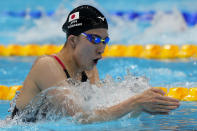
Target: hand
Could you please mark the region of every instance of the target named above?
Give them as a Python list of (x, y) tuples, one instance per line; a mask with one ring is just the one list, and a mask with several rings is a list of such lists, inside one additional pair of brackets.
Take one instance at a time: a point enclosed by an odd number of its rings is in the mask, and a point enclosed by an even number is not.
[(145, 91), (141, 94), (139, 96), (139, 107), (141, 110), (151, 114), (168, 114), (169, 111), (170, 113), (170, 111), (175, 109), (179, 107), (179, 100), (165, 96), (164, 97), (165, 93), (165, 91), (164, 93), (161, 89), (155, 88), (151, 88)]

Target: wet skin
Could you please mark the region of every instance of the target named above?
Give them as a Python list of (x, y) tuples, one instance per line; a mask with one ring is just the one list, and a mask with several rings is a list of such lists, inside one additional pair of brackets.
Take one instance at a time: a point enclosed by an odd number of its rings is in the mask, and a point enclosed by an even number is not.
[[(101, 55), (104, 51), (105, 46), (103, 43), (95, 44), (87, 40), (85, 36), (81, 35), (78, 36), (70, 35), (67, 40), (66, 44), (65, 45), (61, 51), (54, 55), (58, 56), (65, 66), (67, 70), (71, 77), (72, 78), (77, 80), (81, 80), (81, 71), (85, 71), (90, 81), (90, 83), (94, 84), (95, 82), (100, 80), (99, 79), (98, 72), (96, 66), (97, 62), (103, 57)], [(40, 56), (34, 63), (31, 70), (27, 76), (24, 82), (23, 87), (18, 97), (17, 96), (16, 104), (17, 108), (21, 110), (39, 93), (43, 90), (44, 90), (50, 87), (58, 85), (60, 82), (66, 80), (67, 78), (63, 69), (60, 65), (53, 57), (49, 56)], [(101, 38), (105, 38), (109, 35), (108, 34), (106, 29), (93, 29), (85, 32), (85, 33), (90, 34), (95, 34), (101, 37)]]
[[(96, 44), (91, 43), (93, 42), (88, 41), (86, 37), (82, 35), (77, 36), (71, 35), (68, 38), (66, 43), (62, 50), (54, 55), (58, 56), (65, 66), (67, 70), (71, 77), (75, 80), (81, 80), (81, 71), (86, 71), (91, 84), (95, 84), (99, 79), (98, 72), (96, 68), (96, 64), (102, 57), (101, 55), (104, 51), (106, 45), (102, 43)], [(173, 98), (165, 96), (163, 91), (159, 89), (154, 88), (150, 88), (144, 92), (135, 96), (132, 96), (126, 100), (121, 102), (116, 105), (102, 109), (94, 110), (95, 116), (81, 123), (89, 123), (97, 121), (104, 121), (116, 119), (121, 117), (126, 114), (130, 112), (146, 112), (152, 114), (167, 114), (171, 111), (179, 107), (179, 101)], [(16, 101), (16, 105), (19, 110), (23, 110), (26, 105), (39, 93), (44, 90), (53, 86), (59, 86), (60, 82), (64, 81), (64, 86), (69, 84), (65, 81), (67, 78), (61, 66), (53, 57), (49, 56), (42, 56), (37, 59), (34, 64), (24, 83), (23, 87), (19, 96)], [(78, 107), (78, 104), (73, 101), (65, 96), (71, 92), (70, 90), (66, 90), (62, 93), (62, 97), (56, 98), (53, 103), (58, 105), (62, 98), (63, 97), (68, 103), (64, 106), (66, 111), (67, 111), (68, 115), (72, 116), (80, 112), (84, 118), (84, 119), (88, 118), (88, 114), (80, 107)], [(94, 29), (84, 32), (87, 34), (94, 34), (99, 36), (104, 39), (108, 36), (107, 29)], [(51, 92), (50, 91), (50, 95), (57, 94), (59, 90), (55, 90)], [(71, 104), (73, 106), (67, 106)]]

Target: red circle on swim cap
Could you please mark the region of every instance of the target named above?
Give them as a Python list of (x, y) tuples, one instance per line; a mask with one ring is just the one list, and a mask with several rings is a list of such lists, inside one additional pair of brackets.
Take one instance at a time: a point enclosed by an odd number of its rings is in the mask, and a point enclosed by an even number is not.
[(71, 19), (74, 19), (75, 18), (75, 14), (74, 13), (71, 17)]

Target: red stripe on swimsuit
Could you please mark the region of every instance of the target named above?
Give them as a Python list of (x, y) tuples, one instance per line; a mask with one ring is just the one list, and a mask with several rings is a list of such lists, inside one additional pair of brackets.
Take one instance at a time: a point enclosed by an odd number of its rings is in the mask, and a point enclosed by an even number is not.
[(52, 55), (58, 62), (62, 67), (64, 70), (66, 69), (63, 63), (57, 56), (53, 55)]
[[(66, 68), (63, 63), (57, 56), (53, 55), (51, 56), (54, 57), (62, 67), (64, 71), (66, 74), (67, 78), (70, 78), (70, 76), (67, 70), (66, 69)], [(85, 72), (83, 70), (82, 74), (82, 78), (81, 81), (83, 82), (87, 81), (88, 78)]]

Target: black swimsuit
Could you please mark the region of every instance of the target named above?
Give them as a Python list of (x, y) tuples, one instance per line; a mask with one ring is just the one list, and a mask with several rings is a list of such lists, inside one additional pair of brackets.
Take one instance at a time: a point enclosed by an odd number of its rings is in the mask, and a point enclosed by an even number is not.
[[(70, 79), (70, 76), (63, 63), (62, 62), (57, 56), (53, 55), (51, 56), (54, 57), (62, 67), (68, 79), (69, 77)], [(85, 72), (83, 70), (82, 75), (81, 83), (82, 82), (86, 82), (88, 78)]]
[[(68, 79), (69, 77), (70, 79), (70, 76), (64, 65), (60, 59), (58, 57), (54, 55), (51, 56), (54, 57), (57, 61), (62, 67)], [(83, 70), (82, 75), (81, 82), (86, 82), (88, 78), (85, 72)], [(12, 120), (14, 117), (19, 111), (16, 107), (16, 105), (11, 115)], [(36, 118), (32, 118), (27, 121), (26, 119), (26, 122), (35, 122), (36, 120)], [(45, 115), (47, 114), (42, 114)]]

